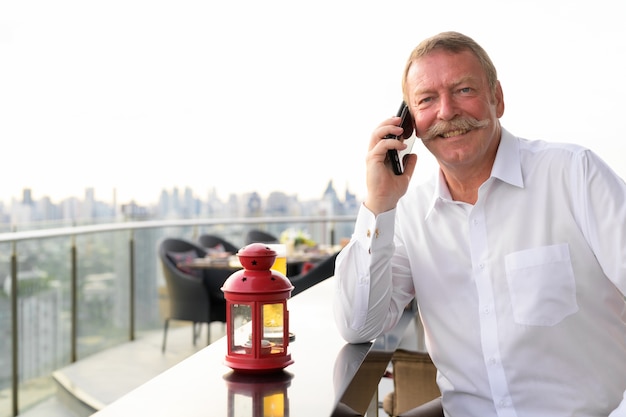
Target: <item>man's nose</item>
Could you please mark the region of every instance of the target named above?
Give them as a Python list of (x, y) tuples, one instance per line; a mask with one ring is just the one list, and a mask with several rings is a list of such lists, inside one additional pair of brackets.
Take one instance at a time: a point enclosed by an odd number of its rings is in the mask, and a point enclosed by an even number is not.
[(439, 102), (438, 117), (442, 120), (451, 120), (460, 114), (456, 102), (451, 94), (440, 95)]

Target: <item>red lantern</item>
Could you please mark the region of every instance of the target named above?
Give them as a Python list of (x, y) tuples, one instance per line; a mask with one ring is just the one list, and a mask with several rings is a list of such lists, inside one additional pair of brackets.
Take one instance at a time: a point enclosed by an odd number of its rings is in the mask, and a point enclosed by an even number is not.
[(284, 275), (271, 269), (277, 253), (262, 243), (253, 243), (241, 249), (237, 255), (244, 269), (234, 273), (227, 279), (222, 288), (226, 301), (226, 318), (228, 350), (224, 364), (237, 371), (250, 372), (260, 372), (280, 370), (293, 363), (291, 356), (288, 352), (289, 338), (289, 320), (287, 306), (287, 301), (294, 287)]

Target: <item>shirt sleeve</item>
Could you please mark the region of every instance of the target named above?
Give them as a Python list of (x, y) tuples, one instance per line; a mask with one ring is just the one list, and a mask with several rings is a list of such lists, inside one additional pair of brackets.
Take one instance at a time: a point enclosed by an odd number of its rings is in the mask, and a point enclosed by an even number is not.
[(353, 235), (350, 242), (337, 257), (335, 268), (335, 283), (334, 306), (335, 320), (340, 333), (348, 343), (361, 343), (370, 341), (391, 328), (398, 322), (402, 308), (406, 304), (406, 300), (393, 298), (392, 259), (395, 250), (394, 239), (395, 209), (376, 216), (362, 204), (358, 214)]
[(581, 190), (579, 205), (583, 209), (580, 215), (582, 229), (594, 253), (607, 277), (619, 288), (623, 295), (626, 295), (626, 227), (626, 184), (604, 161), (588, 149), (580, 154), (580, 163), (576, 165), (572, 174), (575, 178), (576, 189)]
[[(583, 208), (581, 216), (582, 229), (589, 243), (605, 274), (626, 297), (626, 230), (624, 226), (626, 222), (626, 183), (599, 157), (591, 151), (587, 150), (580, 154), (580, 162), (572, 172), (578, 187), (582, 192), (579, 196), (580, 202), (579, 206)], [(626, 417), (626, 391), (620, 404), (608, 417)]]

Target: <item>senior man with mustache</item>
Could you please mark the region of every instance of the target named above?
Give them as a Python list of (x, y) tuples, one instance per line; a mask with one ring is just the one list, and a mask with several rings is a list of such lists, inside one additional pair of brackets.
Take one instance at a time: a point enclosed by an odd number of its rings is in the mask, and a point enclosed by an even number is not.
[(415, 132), (438, 161), (438, 171), (430, 183), (408, 186), (418, 160), (414, 153), (405, 157), (405, 174), (395, 175), (389, 167), (388, 149), (404, 150), (402, 141), (384, 139), (386, 135), (402, 135), (396, 116), (383, 121), (372, 133), (366, 160), (366, 178), (368, 193), (358, 215), (353, 236), (336, 261), (335, 310), (337, 326), (348, 343), (368, 342), (395, 325), (406, 305), (415, 297), (424, 326), (427, 348), (437, 369), (443, 415), (450, 417), (489, 417), (626, 416), (626, 300), (626, 184), (594, 152), (577, 145), (518, 138), (503, 128), (499, 120), (504, 111), (503, 91), (490, 57), (474, 40), (458, 32), (444, 32), (423, 41), (410, 55), (402, 79), (403, 96), (412, 116)]

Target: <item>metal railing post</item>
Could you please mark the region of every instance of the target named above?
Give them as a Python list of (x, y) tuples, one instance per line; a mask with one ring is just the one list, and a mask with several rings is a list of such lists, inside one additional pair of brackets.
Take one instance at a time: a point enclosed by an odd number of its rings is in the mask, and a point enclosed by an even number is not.
[(129, 321), (130, 319), (129, 328), (129, 340), (131, 341), (135, 340), (135, 272), (135, 255), (134, 234), (133, 230), (130, 231), (129, 250), (129, 265), (130, 269), (129, 274)]
[(12, 334), (12, 388), (11, 392), (12, 396), (12, 416), (17, 416), (19, 409), (18, 399), (19, 379), (19, 332), (18, 309), (18, 291), (17, 262), (17, 257), (16, 242), (12, 242), (11, 267), (11, 312)]
[(75, 235), (71, 235), (71, 240), (71, 330), (70, 353), (70, 362), (73, 363), (77, 361), (77, 345), (78, 333), (77, 329), (78, 323), (78, 284), (77, 261), (77, 252)]

